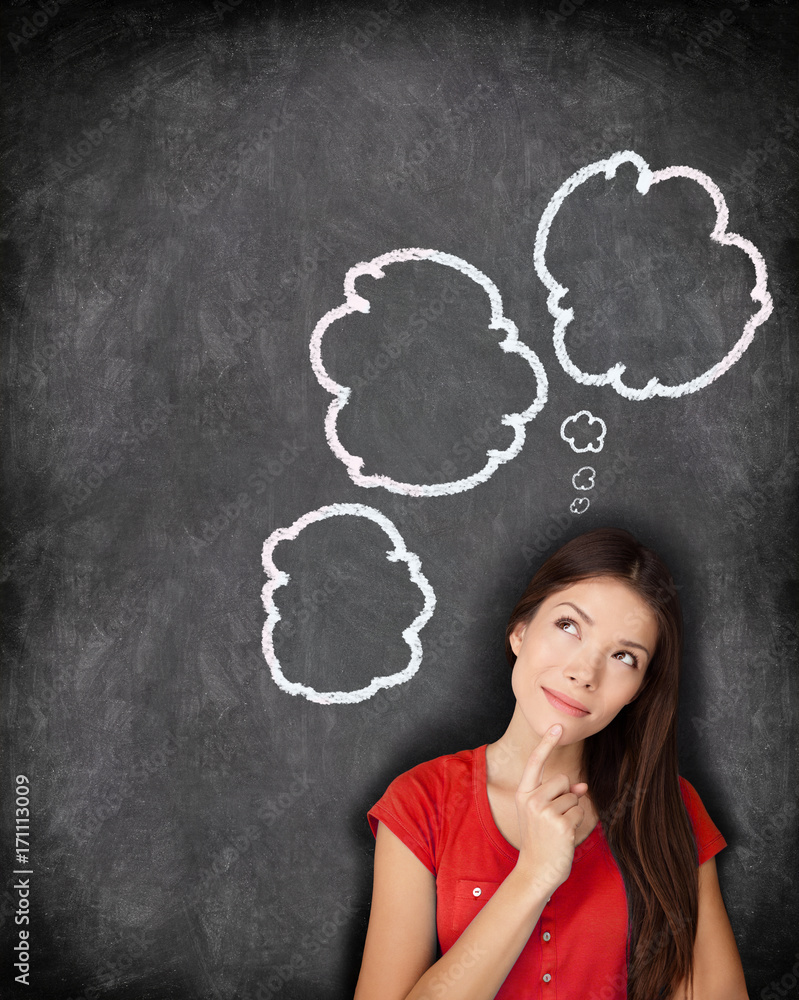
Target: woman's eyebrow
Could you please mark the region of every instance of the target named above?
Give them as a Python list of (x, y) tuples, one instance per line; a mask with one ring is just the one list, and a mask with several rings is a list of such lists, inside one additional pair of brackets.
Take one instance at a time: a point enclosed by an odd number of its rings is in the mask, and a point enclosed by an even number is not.
[(576, 605), (571, 602), (563, 602), (555, 607), (565, 606), (569, 606), (575, 610), (583, 619), (588, 624), (592, 626), (595, 624), (592, 618), (584, 611)]
[[(571, 602), (563, 602), (555, 607), (565, 606), (569, 606), (574, 609), (587, 624), (593, 626), (595, 623), (587, 613), (576, 605)], [(646, 647), (639, 643), (626, 639), (617, 640), (623, 645), (631, 646), (643, 650), (651, 659), (651, 655)]]

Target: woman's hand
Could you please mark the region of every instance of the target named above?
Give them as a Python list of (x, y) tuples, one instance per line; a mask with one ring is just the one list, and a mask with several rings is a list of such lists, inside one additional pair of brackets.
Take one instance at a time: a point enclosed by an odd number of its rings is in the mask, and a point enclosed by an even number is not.
[(517, 867), (526, 872), (531, 880), (551, 893), (568, 878), (573, 860), (576, 832), (584, 817), (584, 811), (578, 800), (589, 790), (585, 782), (570, 785), (568, 775), (558, 774), (542, 782), (545, 763), (560, 738), (563, 726), (557, 725), (550, 728), (530, 755), (515, 796), (520, 832), (520, 851)]

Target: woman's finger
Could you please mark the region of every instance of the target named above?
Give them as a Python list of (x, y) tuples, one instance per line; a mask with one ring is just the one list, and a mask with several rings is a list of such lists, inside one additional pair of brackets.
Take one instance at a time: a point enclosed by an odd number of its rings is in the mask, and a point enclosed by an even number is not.
[(531, 752), (521, 778), (518, 788), (518, 792), (523, 794), (532, 792), (541, 785), (544, 766), (547, 759), (556, 745), (562, 733), (562, 727), (559, 723), (549, 728), (535, 749)]

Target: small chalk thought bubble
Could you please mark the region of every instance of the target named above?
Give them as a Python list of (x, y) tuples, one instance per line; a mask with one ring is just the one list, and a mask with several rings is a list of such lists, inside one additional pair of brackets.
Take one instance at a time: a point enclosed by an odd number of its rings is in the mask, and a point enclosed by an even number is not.
[(597, 453), (602, 450), (607, 429), (605, 422), (600, 418), (594, 416), (589, 410), (581, 410), (564, 420), (560, 429), (560, 437), (567, 442), (575, 453), (593, 452)]
[(595, 484), (596, 471), (592, 466), (587, 466), (579, 469), (572, 477), (572, 484), (575, 489), (585, 491), (593, 489)]

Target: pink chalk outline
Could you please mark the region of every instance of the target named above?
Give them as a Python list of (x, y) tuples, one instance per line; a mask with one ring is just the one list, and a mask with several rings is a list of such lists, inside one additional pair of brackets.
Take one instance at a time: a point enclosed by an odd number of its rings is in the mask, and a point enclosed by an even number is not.
[[(378, 510), (358, 503), (336, 503), (314, 510), (300, 517), (288, 528), (276, 529), (265, 541), (262, 554), (263, 567), (269, 578), (262, 591), (262, 599), (267, 616), (262, 635), (262, 649), (275, 683), (284, 691), (293, 695), (301, 695), (313, 702), (326, 705), (331, 704), (356, 703), (367, 700), (380, 690), (408, 681), (417, 671), (422, 659), (422, 649), (419, 633), (434, 611), (436, 600), (432, 587), (422, 572), (419, 557), (408, 550), (402, 537), (393, 523)], [(390, 539), (394, 547), (386, 552), (388, 562), (403, 561), (407, 563), (411, 580), (419, 587), (424, 597), (424, 607), (408, 628), (401, 633), (411, 650), (411, 657), (407, 666), (401, 671), (391, 675), (374, 677), (368, 686), (354, 691), (320, 692), (308, 686), (287, 680), (274, 649), (273, 638), (274, 626), (282, 619), (274, 599), (275, 591), (289, 582), (291, 576), (277, 568), (273, 560), (274, 549), (279, 542), (294, 540), (307, 525), (335, 516), (353, 516), (367, 518), (380, 526)]]
[[(352, 480), (362, 487), (382, 487), (391, 492), (417, 497), (449, 495), (467, 490), (489, 479), (499, 465), (512, 459), (520, 452), (525, 440), (525, 424), (535, 417), (547, 400), (547, 379), (545, 371), (537, 355), (518, 339), (518, 327), (504, 316), (501, 297), (496, 285), (483, 273), (461, 258), (433, 249), (408, 248), (390, 251), (367, 262), (359, 263), (350, 268), (344, 279), (345, 303), (329, 311), (317, 323), (310, 342), (310, 356), (313, 369), (320, 384), (335, 397), (328, 409), (325, 424), (326, 437), (333, 453), (344, 463)], [(472, 476), (456, 481), (426, 485), (397, 482), (385, 475), (362, 475), (363, 459), (348, 452), (337, 436), (337, 416), (348, 402), (352, 389), (335, 382), (326, 371), (321, 356), (322, 338), (332, 323), (353, 312), (370, 313), (370, 302), (357, 293), (354, 283), (359, 276), (368, 274), (377, 279), (384, 277), (383, 267), (391, 264), (427, 260), (456, 269), (479, 284), (489, 297), (491, 308), (490, 330), (504, 330), (507, 337), (498, 345), (503, 351), (520, 354), (532, 367), (537, 379), (537, 395), (532, 405), (523, 412), (502, 415), (501, 423), (514, 429), (514, 439), (505, 451), (488, 450), (486, 465)]]
[[(756, 328), (769, 317), (773, 309), (772, 299), (767, 289), (767, 271), (763, 257), (752, 243), (738, 235), (727, 231), (729, 216), (728, 207), (721, 191), (712, 179), (698, 170), (684, 166), (672, 166), (653, 172), (639, 154), (627, 150), (583, 167), (568, 178), (557, 191), (547, 206), (539, 223), (534, 250), (534, 266), (539, 278), (549, 290), (548, 309), (555, 319), (554, 344), (557, 356), (564, 370), (579, 383), (590, 385), (610, 385), (623, 397), (633, 400), (641, 400), (657, 396), (674, 398), (697, 391), (714, 381), (736, 363), (752, 341)], [(606, 179), (614, 178), (619, 164), (630, 162), (639, 168), (639, 177), (635, 188), (644, 196), (653, 184), (679, 177), (693, 180), (705, 189), (713, 200), (716, 210), (716, 223), (709, 237), (719, 244), (738, 247), (750, 257), (754, 265), (756, 281), (751, 293), (751, 299), (762, 307), (747, 320), (741, 337), (725, 357), (708, 370), (690, 381), (674, 386), (665, 386), (655, 376), (642, 389), (635, 389), (623, 384), (622, 376), (627, 367), (620, 362), (601, 374), (586, 374), (574, 365), (565, 348), (565, 330), (574, 317), (573, 309), (562, 309), (559, 304), (568, 291), (549, 272), (545, 260), (548, 237), (553, 220), (565, 200), (577, 187), (596, 174), (604, 172)]]

